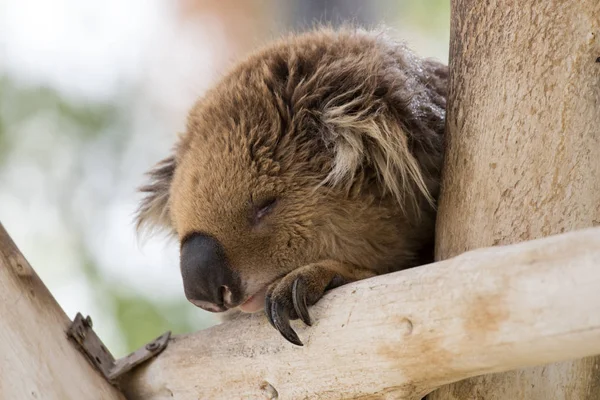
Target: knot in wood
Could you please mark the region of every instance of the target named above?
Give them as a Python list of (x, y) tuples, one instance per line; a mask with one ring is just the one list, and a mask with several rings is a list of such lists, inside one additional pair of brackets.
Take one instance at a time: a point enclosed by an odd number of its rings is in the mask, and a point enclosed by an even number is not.
[(261, 383), (260, 388), (260, 389), (264, 391), (267, 397), (266, 398), (270, 400), (274, 400), (278, 399), (278, 392), (269, 382), (265, 381)]

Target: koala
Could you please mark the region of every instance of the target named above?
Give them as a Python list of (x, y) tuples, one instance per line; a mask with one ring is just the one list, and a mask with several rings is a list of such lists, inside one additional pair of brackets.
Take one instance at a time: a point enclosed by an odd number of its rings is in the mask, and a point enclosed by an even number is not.
[(403, 44), (392, 40), (385, 32), (345, 28), (334, 29), (321, 27), (273, 41), (233, 66), (190, 110), (185, 133), (180, 135), (171, 154), (148, 173), (149, 181), (140, 190), (145, 194), (136, 217), (138, 230), (162, 228), (172, 233), (180, 242), (180, 267), (185, 295), (190, 302), (205, 310), (226, 315), (232, 312), (256, 313), (264, 311), (272, 326), (294, 345), (303, 345), (289, 321), (299, 319), (309, 326), (312, 322), (308, 311), (328, 290), (351, 282), (428, 263), (433, 259), (434, 226), (443, 152), (448, 69), (443, 63), (418, 57)]

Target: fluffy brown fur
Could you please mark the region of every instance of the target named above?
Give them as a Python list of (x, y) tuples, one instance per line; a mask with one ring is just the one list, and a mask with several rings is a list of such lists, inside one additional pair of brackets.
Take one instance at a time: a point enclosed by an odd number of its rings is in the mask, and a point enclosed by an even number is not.
[(195, 105), (189, 115), (187, 130), (180, 138), (173, 155), (162, 161), (150, 174), (151, 182), (141, 190), (147, 194), (140, 207), (137, 227), (166, 227), (181, 240), (196, 232), (208, 233), (222, 245), (229, 264), (242, 283), (242, 294), (232, 308), (266, 287), (266, 312), (271, 321), (291, 342), (300, 342), (289, 326), (289, 319), (301, 318), (310, 323), (304, 302), (314, 304), (327, 289), (354, 280), (416, 266), (432, 260), (435, 201), (439, 188), (446, 99), (447, 67), (437, 62), (418, 58), (404, 46), (379, 33), (356, 30), (318, 29), (299, 35), (292, 35), (273, 43), (240, 62)]

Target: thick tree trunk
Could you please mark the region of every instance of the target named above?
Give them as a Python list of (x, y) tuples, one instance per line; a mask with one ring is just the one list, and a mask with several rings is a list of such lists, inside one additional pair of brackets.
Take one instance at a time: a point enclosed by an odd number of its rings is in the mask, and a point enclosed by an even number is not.
[(0, 399), (43, 399), (48, 400), (89, 399), (124, 400), (123, 396), (101, 376), (67, 338), (66, 332), (70, 321), (0, 224)]
[[(451, 74), (448, 116), (448, 144), (438, 223), (436, 258), (445, 259), (474, 248), (517, 242), (600, 224), (600, 0), (538, 0), (502, 1), (453, 0), (450, 57)], [(589, 358), (569, 362), (474, 378), (445, 387), (428, 397), (432, 400), (504, 399), (509, 400), (600, 399), (600, 358)]]

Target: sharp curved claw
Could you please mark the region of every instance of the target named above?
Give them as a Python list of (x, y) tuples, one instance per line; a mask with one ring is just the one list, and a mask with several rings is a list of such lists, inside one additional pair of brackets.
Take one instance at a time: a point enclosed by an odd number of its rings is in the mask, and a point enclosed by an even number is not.
[(271, 325), (275, 328), (276, 328), (275, 323), (274, 325), (273, 317), (271, 314), (271, 296), (269, 293), (265, 298), (265, 312), (268, 320)]
[(303, 344), (296, 333), (291, 327), (290, 324), (289, 317), (283, 308), (279, 306), (275, 301), (271, 306), (271, 312), (273, 319), (274, 324), (276, 329), (290, 342), (294, 344), (299, 346), (303, 346)]
[(284, 338), (291, 343), (299, 346), (303, 346), (303, 344), (295, 331), (291, 328), (290, 323), (289, 316), (285, 309), (276, 302), (271, 301), (271, 296), (266, 296), (266, 302), (265, 309), (268, 319), (272, 326), (280, 332)]
[(292, 287), (292, 295), (293, 305), (297, 315), (306, 325), (310, 326), (312, 325), (306, 302), (306, 293), (305, 286), (303, 282), (300, 278), (294, 280)]

